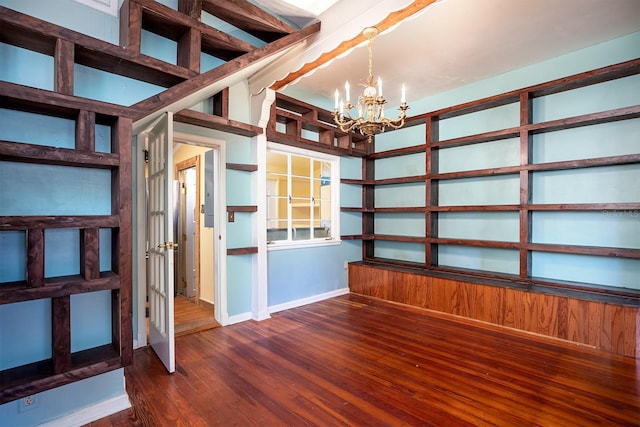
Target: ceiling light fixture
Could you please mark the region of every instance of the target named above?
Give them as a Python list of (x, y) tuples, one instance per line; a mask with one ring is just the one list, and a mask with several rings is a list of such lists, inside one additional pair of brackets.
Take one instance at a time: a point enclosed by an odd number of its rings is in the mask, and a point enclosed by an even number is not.
[[(372, 144), (374, 135), (384, 132), (386, 127), (397, 129), (403, 126), (408, 106), (406, 102), (406, 90), (403, 83), (401, 93), (400, 116), (396, 119), (391, 119), (384, 116), (384, 105), (386, 101), (382, 96), (382, 82), (379, 76), (376, 81), (373, 76), (372, 41), (378, 34), (378, 29), (374, 27), (368, 27), (363, 30), (363, 34), (368, 41), (369, 59), (369, 74), (367, 80), (361, 82), (365, 88), (362, 94), (358, 97), (356, 105), (351, 104), (349, 81), (345, 82), (345, 94), (346, 104), (340, 100), (340, 95), (337, 88), (335, 94), (335, 105), (333, 115), (334, 120), (342, 132), (356, 131), (368, 138), (368, 142)], [(357, 109), (357, 116), (353, 117), (351, 113), (351, 109)]]

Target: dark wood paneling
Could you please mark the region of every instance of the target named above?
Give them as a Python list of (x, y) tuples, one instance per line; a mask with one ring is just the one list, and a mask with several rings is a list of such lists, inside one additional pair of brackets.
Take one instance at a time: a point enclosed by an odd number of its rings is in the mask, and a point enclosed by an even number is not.
[(628, 306), (564, 296), (533, 292), (525, 290), (436, 277), (353, 263), (349, 265), (349, 287), (352, 292), (371, 296), (491, 323), (598, 348), (616, 354), (640, 358), (640, 306)]

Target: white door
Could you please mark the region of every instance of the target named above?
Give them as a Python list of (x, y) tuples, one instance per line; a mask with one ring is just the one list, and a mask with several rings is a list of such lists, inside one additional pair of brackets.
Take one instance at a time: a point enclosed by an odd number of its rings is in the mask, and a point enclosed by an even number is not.
[(177, 247), (174, 242), (173, 229), (173, 192), (172, 188), (173, 176), (173, 154), (171, 145), (173, 129), (172, 114), (167, 113), (147, 131), (149, 200), (148, 224), (149, 228), (149, 274), (148, 278), (149, 298), (149, 340), (151, 346), (170, 373), (175, 371), (174, 314), (174, 251)]

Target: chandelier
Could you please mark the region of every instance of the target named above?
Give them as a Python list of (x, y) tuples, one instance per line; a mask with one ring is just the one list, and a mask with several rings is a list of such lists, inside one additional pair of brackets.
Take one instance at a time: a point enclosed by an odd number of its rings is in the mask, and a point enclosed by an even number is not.
[[(350, 88), (348, 80), (345, 84), (345, 92), (346, 104), (340, 100), (340, 95), (337, 89), (335, 93), (335, 104), (333, 117), (340, 130), (346, 133), (356, 131), (367, 137), (369, 143), (373, 142), (374, 135), (385, 131), (386, 127), (397, 129), (403, 126), (408, 106), (406, 102), (406, 90), (403, 83), (401, 93), (400, 114), (396, 120), (384, 116), (384, 105), (386, 101), (382, 96), (382, 82), (380, 78), (374, 80), (373, 71), (372, 46), (373, 38), (378, 35), (378, 29), (374, 27), (364, 28), (362, 35), (368, 40), (369, 68), (368, 78), (361, 82), (365, 88), (362, 94), (357, 98), (357, 104), (352, 105), (350, 95)], [(357, 110), (357, 117), (352, 115), (353, 109)]]

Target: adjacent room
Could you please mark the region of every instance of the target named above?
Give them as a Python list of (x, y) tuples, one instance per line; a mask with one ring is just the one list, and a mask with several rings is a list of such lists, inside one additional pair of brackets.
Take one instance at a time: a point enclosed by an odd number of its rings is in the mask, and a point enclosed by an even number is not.
[(178, 425), (335, 426), (640, 426), (640, 1), (634, 0), (83, 0), (0, 0), (0, 426), (173, 426)]

